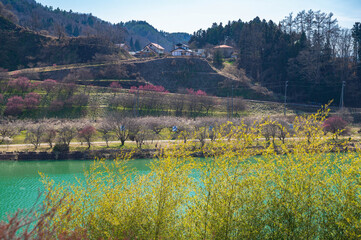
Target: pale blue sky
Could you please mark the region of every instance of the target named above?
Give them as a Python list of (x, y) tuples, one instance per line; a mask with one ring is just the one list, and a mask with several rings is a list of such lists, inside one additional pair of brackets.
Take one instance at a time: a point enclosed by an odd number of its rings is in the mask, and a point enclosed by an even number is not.
[(151, 0), (63, 0), (36, 0), (44, 5), (53, 6), (53, 7), (83, 13), (90, 13), (102, 19), (113, 23), (124, 22), (132, 20), (145, 20), (159, 30), (163, 30), (169, 32), (185, 32), (192, 33), (201, 28), (205, 29), (211, 26), (213, 22), (221, 22), (226, 23), (230, 20), (239, 20), (248, 21), (259, 15), (260, 19), (272, 20), (278, 22), (291, 12), (295, 14), (302, 10), (320, 10), (327, 13), (332, 12), (338, 20), (341, 27), (352, 28), (355, 21), (361, 21), (361, 0), (252, 0)]

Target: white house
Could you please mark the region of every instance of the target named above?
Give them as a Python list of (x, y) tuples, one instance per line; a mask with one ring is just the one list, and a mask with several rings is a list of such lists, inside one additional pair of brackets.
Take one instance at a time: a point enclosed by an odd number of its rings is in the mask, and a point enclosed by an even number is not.
[(171, 51), (172, 56), (191, 56), (193, 55), (193, 51), (191, 51), (187, 45), (179, 43), (175, 45), (175, 49)]
[(194, 53), (190, 50), (186, 50), (182, 48), (178, 48), (171, 51), (172, 56), (192, 56), (193, 54)]

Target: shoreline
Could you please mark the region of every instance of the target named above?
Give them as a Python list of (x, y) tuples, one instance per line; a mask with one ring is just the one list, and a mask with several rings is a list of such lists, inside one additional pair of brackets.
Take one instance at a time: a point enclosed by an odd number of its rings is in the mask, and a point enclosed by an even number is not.
[[(115, 149), (104, 149), (100, 150), (73, 151), (67, 152), (0, 152), (0, 161), (32, 161), (53, 160), (57, 161), (66, 160), (77, 160), (92, 161), (95, 159), (114, 159), (121, 158), (122, 155), (132, 153), (130, 159), (151, 159), (155, 158), (156, 153), (161, 149), (121, 149), (123, 150)], [(356, 146), (352, 143), (350, 143), (346, 146), (338, 146), (330, 152), (356, 152), (357, 150)], [(194, 157), (204, 157), (204, 153), (201, 150), (194, 153)], [(264, 146), (254, 146), (254, 148), (258, 148), (260, 150), (265, 150)], [(277, 149), (274, 151), (278, 154), (283, 154)], [(255, 155), (261, 155), (260, 153)], [(292, 148), (290, 151), (292, 152)]]
[(115, 159), (122, 154), (127, 154), (133, 151), (131, 159), (147, 159), (154, 158), (154, 154), (156, 153), (157, 149), (141, 149), (136, 151), (129, 149), (122, 150), (95, 150), (81, 151), (59, 152), (0, 152), (0, 161), (31, 161), (54, 160), (87, 160), (85, 161), (93, 160), (97, 158), (102, 159)]

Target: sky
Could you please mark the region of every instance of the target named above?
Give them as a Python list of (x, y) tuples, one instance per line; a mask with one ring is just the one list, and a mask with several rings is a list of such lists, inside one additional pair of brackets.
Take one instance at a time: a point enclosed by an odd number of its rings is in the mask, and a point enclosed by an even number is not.
[(159, 30), (170, 32), (185, 32), (192, 33), (200, 29), (208, 29), (214, 22), (226, 24), (229, 21), (238, 20), (247, 21), (251, 20), (257, 16), (262, 19), (271, 20), (277, 23), (290, 13), (293, 12), (294, 16), (299, 12), (303, 10), (320, 10), (326, 13), (332, 12), (338, 20), (340, 26), (344, 28), (352, 28), (353, 24), (361, 21), (361, 0), (100, 0), (35, 0), (41, 4), (64, 10), (82, 13), (89, 13), (103, 20), (113, 23), (126, 22), (132, 20), (144, 20)]

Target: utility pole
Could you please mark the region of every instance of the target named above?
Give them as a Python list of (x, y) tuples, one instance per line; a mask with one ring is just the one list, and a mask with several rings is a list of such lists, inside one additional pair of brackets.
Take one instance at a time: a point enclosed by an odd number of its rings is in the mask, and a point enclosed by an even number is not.
[(233, 95), (233, 85), (232, 83), (231, 98), (232, 96), (231, 101), (231, 109), (232, 107), (231, 112), (231, 118), (233, 119), (234, 104)]
[(227, 94), (227, 117), (228, 121), (230, 117), (230, 113), (229, 100), (229, 94)]
[(137, 116), (136, 117), (140, 116), (139, 115), (139, 88), (137, 91)]
[(287, 97), (287, 93), (288, 81), (285, 82), (285, 86), (284, 101), (284, 114), (286, 117), (286, 111)]
[(344, 80), (342, 83), (342, 87), (340, 101), (340, 108), (341, 110), (344, 106), (344, 88), (346, 84), (346, 83)]
[(133, 117), (136, 117), (136, 110), (137, 102), (137, 98), (136, 94), (134, 94), (134, 98), (133, 111)]

